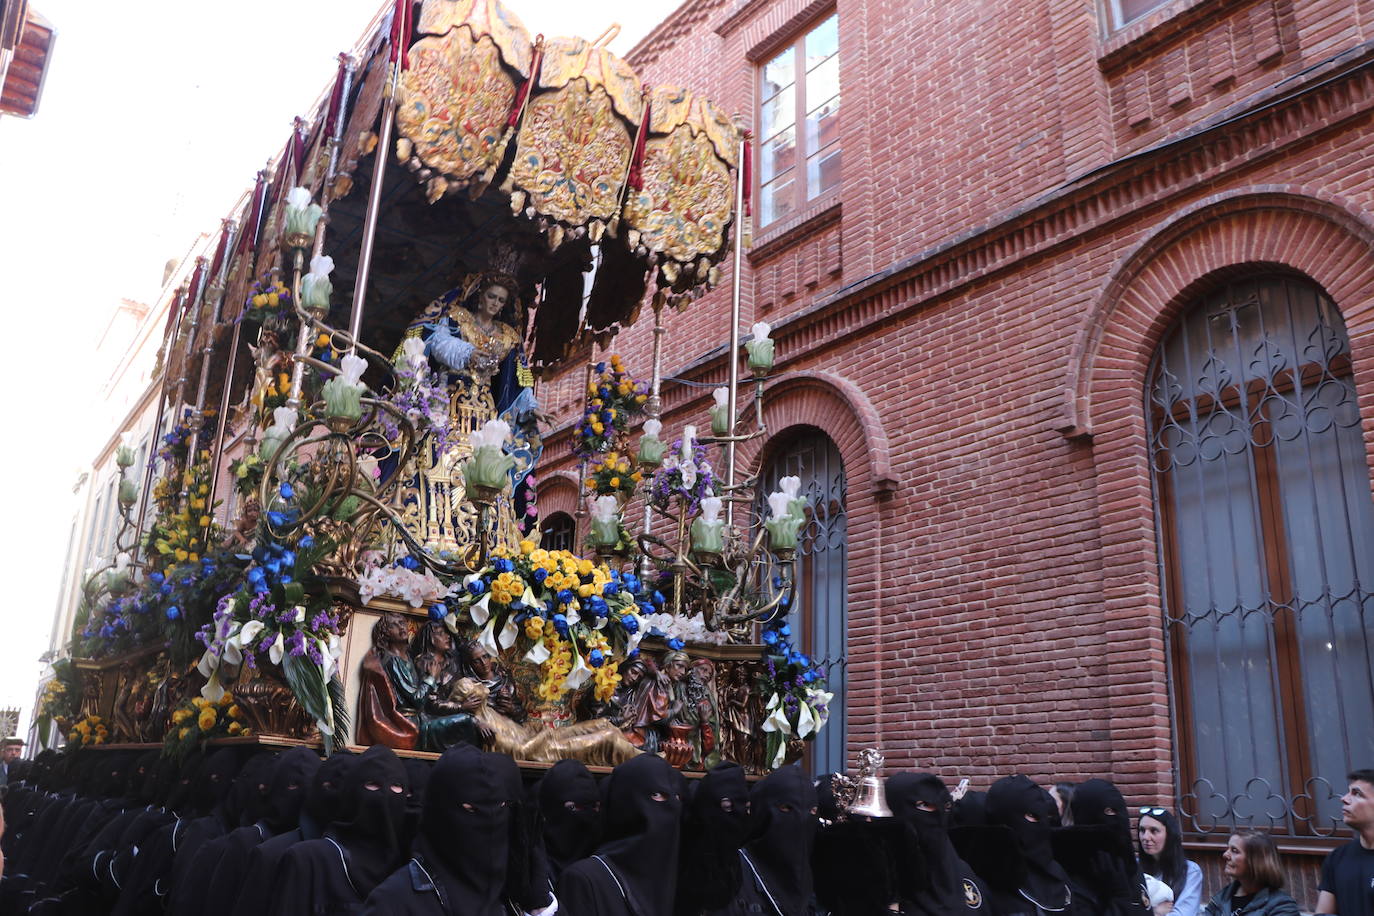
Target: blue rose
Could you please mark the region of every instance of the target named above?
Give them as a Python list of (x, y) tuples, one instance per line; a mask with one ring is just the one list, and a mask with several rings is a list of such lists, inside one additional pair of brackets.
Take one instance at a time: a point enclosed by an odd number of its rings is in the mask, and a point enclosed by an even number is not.
[(618, 594), (620, 590), (620, 584), (616, 582), (612, 581), (606, 583), (603, 588), (603, 594), (607, 596), (614, 596)]
[(808, 656), (804, 654), (800, 654), (798, 663), (804, 667), (809, 667), (812, 665), (812, 661)]
[(588, 661), (591, 666), (595, 668), (601, 667), (605, 661), (604, 655), (600, 649), (593, 649), (588, 657)]
[(547, 577), (548, 573), (544, 568), (536, 568), (533, 574), (533, 578), (537, 584), (542, 584)]
[(632, 615), (627, 615), (619, 619), (625, 631), (630, 634), (636, 633), (639, 629), (639, 623), (637, 618)]
[(778, 628), (779, 635), (786, 637), (791, 635), (790, 624), (784, 623)]
[(666, 600), (661, 591), (653, 591), (652, 599), (655, 606), (660, 608), (664, 605)]
[(598, 362), (595, 366), (594, 371), (599, 374), (605, 373), (606, 369), (606, 364), (603, 360), (603, 362)]
[(312, 536), (306, 535), (299, 540), (299, 547), (302, 549), (310, 549), (316, 544)]
[(624, 573), (621, 578), (624, 587), (632, 593), (640, 591), (641, 583), (637, 576), (631, 573)]
[(803, 680), (808, 683), (814, 682), (818, 676), (814, 670), (809, 670), (803, 674)]
[(420, 562), (410, 555), (408, 554), (400, 559), (400, 565), (407, 569), (412, 571), (417, 570), (420, 566)]
[(164, 583), (159, 587), (159, 593), (164, 596), (170, 595), (172, 592), (172, 585)]
[(294, 494), (294, 490), (292, 486), (289, 482), (283, 482), (280, 486), (279, 490), (281, 497), (288, 500), (293, 498)]
[(281, 554), (281, 561), (284, 567), (293, 567), (296, 563), (296, 557), (295, 553), (289, 550), (284, 550)]
[(159, 572), (154, 572), (149, 575), (149, 581), (156, 585), (161, 585), (165, 578), (163, 574)]
[(434, 604), (429, 609), (429, 616), (431, 620), (443, 620), (447, 614), (447, 608), (442, 604)]
[(560, 613), (553, 615), (553, 624), (557, 632), (562, 636), (566, 637), (569, 631), (569, 627), (566, 615)]
[(485, 580), (479, 578), (468, 583), (466, 587), (470, 594), (474, 596), (480, 596), (486, 589), (486, 584)]
[(557, 595), (559, 602), (565, 605), (570, 604), (573, 600), (574, 596), (572, 592), (566, 588), (558, 592)]
[(165, 614), (168, 620), (176, 620), (180, 618), (181, 612), (179, 608), (175, 605), (171, 605), (166, 609)]
[(772, 630), (765, 630), (762, 635), (762, 638), (765, 644), (772, 646), (776, 645), (778, 641), (778, 636), (776, 632)]
[(683, 640), (675, 637), (668, 640), (667, 644), (669, 648), (675, 651), (681, 650), (685, 644)]
[(498, 558), (493, 562), (493, 566), (498, 573), (505, 573), (513, 571), (514, 565), (511, 560), (504, 558)]

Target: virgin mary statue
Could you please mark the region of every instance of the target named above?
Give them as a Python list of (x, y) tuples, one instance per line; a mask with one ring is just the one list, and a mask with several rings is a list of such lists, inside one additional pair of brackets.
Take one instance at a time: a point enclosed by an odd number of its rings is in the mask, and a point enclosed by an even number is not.
[(512, 324), (518, 312), (518, 283), (507, 275), (487, 274), (449, 291), (432, 302), (408, 329), (405, 337), (423, 339), (432, 371), (444, 380), (448, 390), (449, 420), (447, 446), (432, 444), (420, 450), (411, 485), (403, 489), (404, 519), (408, 529), (432, 551), (462, 553), (477, 541), (478, 512), (466, 499), (460, 463), (470, 456), (469, 434), (497, 416), (509, 423), (512, 431), (511, 453), (516, 459), (509, 486), (501, 493), (494, 511), (492, 546), (516, 547), (521, 536), (516, 509), (523, 504), (523, 484), (543, 449), (537, 426), (537, 404), (532, 387), (533, 380), (524, 360), (521, 335)]

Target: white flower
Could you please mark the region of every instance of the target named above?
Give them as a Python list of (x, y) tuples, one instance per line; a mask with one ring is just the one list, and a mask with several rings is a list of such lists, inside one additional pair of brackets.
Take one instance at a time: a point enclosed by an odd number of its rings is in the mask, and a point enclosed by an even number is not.
[(665, 456), (662, 466), (665, 470), (670, 471), (677, 469), (679, 465), (679, 461), (677, 456), (672, 454)]
[(756, 340), (763, 340), (769, 337), (771, 330), (770, 324), (761, 321), (753, 324), (751, 328), (752, 337)]
[(358, 388), (364, 387), (360, 381), (362, 375), (367, 367), (366, 359), (351, 353), (344, 356), (340, 361), (341, 378), (347, 383)]
[(797, 476), (787, 476), (780, 479), (778, 484), (781, 491), (787, 495), (789, 499), (795, 499), (798, 497), (800, 488), (800, 478)]
[(650, 418), (643, 423), (643, 431), (646, 436), (657, 438), (662, 428), (661, 422), (655, 418)]
[(577, 690), (593, 676), (593, 671), (585, 662), (580, 652), (573, 652), (576, 660), (573, 668), (565, 679), (564, 688), (568, 690)]
[(322, 278), (327, 278), (332, 272), (335, 266), (332, 257), (325, 255), (318, 255), (313, 257), (310, 263), (310, 275)]
[(280, 664), (285, 654), (284, 641), (284, 635), (279, 631), (275, 639), (269, 649), (269, 659), (274, 664)]
[(694, 487), (697, 479), (697, 470), (695, 464), (689, 461), (684, 461), (679, 469), (682, 479), (683, 488), (689, 490)]
[(713, 524), (718, 520), (722, 507), (722, 499), (715, 496), (707, 496), (700, 501), (701, 517), (703, 521), (709, 524)]
[(127, 553), (121, 552), (116, 556), (114, 565), (117, 572), (122, 573), (126, 570), (130, 562), (130, 558)]
[(787, 517), (790, 513), (790, 508), (791, 498), (786, 492), (780, 491), (776, 491), (768, 495), (767, 499), (770, 510), (770, 516), (772, 520), (780, 520)]
[(617, 515), (619, 506), (617, 498), (613, 495), (600, 495), (592, 502), (591, 513), (592, 517), (599, 521), (609, 521)]
[(287, 205), (298, 210), (302, 210), (309, 206), (312, 202), (312, 196), (309, 190), (303, 187), (296, 187), (289, 190), (286, 196)]
[(357, 462), (357, 466), (358, 470), (366, 480), (370, 481), (375, 480), (379, 475), (378, 460), (375, 456), (370, 455), (360, 457)]
[(717, 408), (723, 408), (728, 406), (729, 388), (722, 386), (714, 389), (712, 394)]

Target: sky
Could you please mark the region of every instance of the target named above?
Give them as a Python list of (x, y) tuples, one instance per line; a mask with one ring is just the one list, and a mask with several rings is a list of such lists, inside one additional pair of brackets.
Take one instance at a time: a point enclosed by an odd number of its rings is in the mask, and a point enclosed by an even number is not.
[[(117, 3), (86, 0), (30, 0), (58, 32), (38, 113), (31, 121), (0, 116), (0, 342), (0, 414), (16, 440), (0, 451), (0, 485), (7, 490), (0, 522), (0, 707), (22, 707), (21, 733), (26, 729), (56, 607), (77, 478), (112, 431), (95, 422), (99, 391), (122, 353), (99, 352), (96, 341), (122, 298), (151, 303), (158, 294), (165, 262), (184, 253), (201, 234), (214, 231), (265, 162), (282, 148), (294, 116), (305, 115), (335, 74), (338, 53), (352, 48), (382, 5), (382, 0), (237, 0), (229, 5), (160, 0)], [(678, 6), (680, 0), (639, 0), (635, 3), (505, 0), (532, 34), (599, 36), (614, 22), (622, 29), (608, 47), (622, 55)]]

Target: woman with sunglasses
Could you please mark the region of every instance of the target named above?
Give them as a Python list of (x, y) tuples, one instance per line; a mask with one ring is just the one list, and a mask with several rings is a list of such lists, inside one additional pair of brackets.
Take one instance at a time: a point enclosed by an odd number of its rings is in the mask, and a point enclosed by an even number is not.
[(1300, 910), (1294, 899), (1282, 891), (1284, 878), (1277, 849), (1268, 835), (1249, 830), (1233, 832), (1223, 855), (1224, 875), (1232, 881), (1214, 896), (1204, 909), (1206, 916), (1300, 916)]
[(1174, 814), (1161, 806), (1140, 808), (1138, 822), (1139, 859), (1142, 871), (1169, 886), (1173, 893), (1173, 906), (1170, 912), (1176, 916), (1197, 916), (1201, 903), (1203, 878), (1200, 866), (1186, 858), (1183, 850), (1180, 824)]

